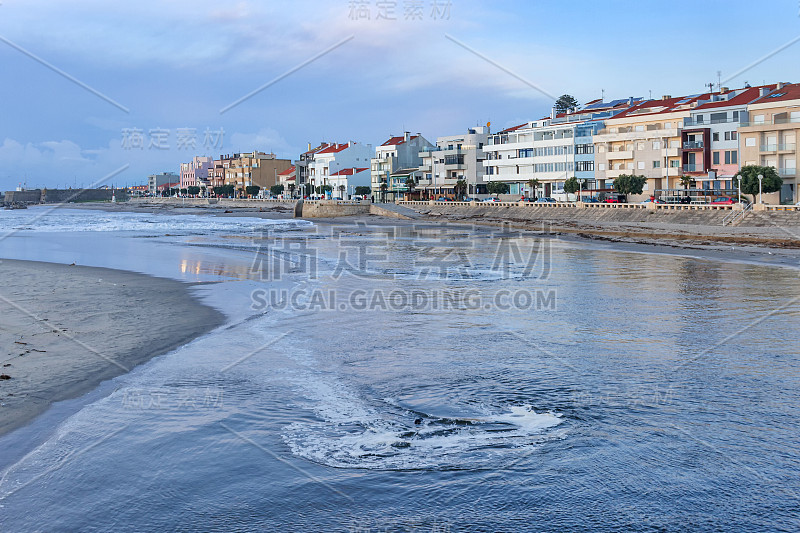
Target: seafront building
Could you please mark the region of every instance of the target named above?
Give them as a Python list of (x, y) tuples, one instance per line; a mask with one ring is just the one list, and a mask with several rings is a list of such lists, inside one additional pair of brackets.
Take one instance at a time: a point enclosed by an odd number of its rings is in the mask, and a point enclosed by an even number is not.
[(209, 169), (213, 168), (214, 162), (213, 158), (205, 156), (195, 156), (190, 162), (181, 164), (180, 169), (180, 188), (186, 188), (191, 186), (206, 187), (209, 185)]
[(783, 181), (783, 186), (779, 194), (779, 203), (793, 203), (798, 200), (797, 189), (798, 184), (797, 171), (797, 139), (800, 134), (800, 84), (778, 84), (775, 88), (752, 102), (748, 106), (749, 121), (741, 124), (739, 130), (739, 140), (743, 165), (774, 166)]
[(295, 169), (296, 185), (300, 195), (303, 196), (313, 194), (313, 189), (316, 184), (316, 175), (312, 181), (311, 171), (314, 166), (315, 157), (316, 153), (328, 148), (330, 144), (324, 142), (313, 148), (311, 147), (311, 143), (308, 144), (308, 150), (300, 155), (299, 159), (294, 162)]
[(451, 197), (456, 196), (456, 182), (463, 181), (467, 184), (463, 193), (469, 195), (486, 193), (484, 160), (485, 156), (483, 148), (487, 144), (489, 135), (489, 125), (486, 126), (469, 128), (466, 134), (442, 137), (438, 137), (435, 146), (424, 148), (419, 154), (421, 162), (418, 168), (419, 172), (409, 169), (394, 172), (391, 176), (390, 191), (407, 195), (415, 193), (407, 190), (406, 181), (409, 177), (415, 180), (417, 197), (429, 198), (444, 195)]
[(332, 197), (344, 200), (350, 199), (355, 193), (355, 188), (361, 186), (369, 187), (371, 180), (370, 169), (367, 167), (354, 167), (340, 170), (329, 176), (326, 183), (332, 187)]
[(392, 182), (391, 175), (402, 169), (410, 172), (419, 168), (422, 162), (420, 155), (425, 149), (433, 148), (433, 145), (418, 133), (412, 136), (408, 131), (401, 136), (393, 136), (376, 148), (374, 156), (371, 160), (370, 165), (372, 194), (376, 197), (391, 201), (402, 198), (404, 191), (399, 184), (400, 176), (395, 176), (395, 187), (393, 191), (391, 184)]
[(287, 169), (283, 171), (278, 174), (278, 185), (282, 185), (287, 193), (296, 188), (296, 167), (293, 165)]
[(173, 172), (163, 172), (161, 173), (148, 176), (148, 193), (153, 194), (158, 194), (160, 186), (169, 184), (172, 187), (176, 187), (180, 182), (179, 176)]
[(278, 173), (282, 172), (292, 166), (288, 159), (278, 159), (274, 153), (267, 153), (255, 151), (248, 153), (236, 153), (223, 161), (225, 185), (233, 185), (236, 190), (242, 190), (249, 186), (258, 186), (265, 190), (278, 183)]
[(549, 196), (563, 190), (563, 182), (573, 176), (584, 179), (588, 188), (605, 189), (605, 182), (597, 183), (595, 162), (594, 137), (604, 126), (604, 122), (641, 101), (641, 99), (630, 98), (608, 102), (600, 100), (591, 101), (581, 109), (572, 109), (558, 115), (554, 109), (550, 116), (506, 129), (490, 136), (484, 149), (485, 155), (485, 180), (508, 183), (510, 195)]
[[(334, 143), (314, 153), (314, 157), (308, 162), (309, 175), (310, 183), (315, 187), (327, 186), (338, 187), (342, 185), (343, 175), (339, 175), (340, 171), (344, 169), (363, 168), (368, 167), (373, 153), (372, 145), (351, 142), (341, 144)], [(334, 174), (338, 175), (336, 179), (331, 179)]]

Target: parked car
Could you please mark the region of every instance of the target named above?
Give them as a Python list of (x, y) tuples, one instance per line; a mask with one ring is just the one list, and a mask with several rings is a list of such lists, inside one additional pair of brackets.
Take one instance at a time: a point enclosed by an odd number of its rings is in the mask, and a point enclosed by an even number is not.
[(581, 200), (584, 203), (600, 203), (598, 199), (594, 197), (582, 197)]
[(465, 197), (460, 201), (466, 202), (470, 202), (475, 201), (475, 199), (470, 197)]
[(451, 198), (443, 196), (439, 196), (436, 201), (441, 202), (448, 202), (453, 201)]
[(654, 199), (650, 198), (639, 203), (642, 204), (646, 204), (650, 203), (659, 204), (665, 204), (667, 203), (663, 200), (659, 198)]
[(496, 202), (500, 202), (500, 200), (498, 198), (494, 197), (490, 197), (483, 199), (482, 202), (492, 202), (492, 203)]
[(625, 195), (619, 194), (610, 194), (604, 199), (605, 203), (625, 203), (626, 199)]
[(540, 197), (536, 199), (536, 203), (556, 203), (555, 199), (551, 197)]
[(732, 205), (738, 202), (737, 201), (737, 200), (731, 197), (718, 197), (711, 201), (711, 205)]
[(523, 197), (520, 198), (520, 201), (525, 202), (531, 202), (531, 203), (536, 201), (536, 198), (523, 196)]

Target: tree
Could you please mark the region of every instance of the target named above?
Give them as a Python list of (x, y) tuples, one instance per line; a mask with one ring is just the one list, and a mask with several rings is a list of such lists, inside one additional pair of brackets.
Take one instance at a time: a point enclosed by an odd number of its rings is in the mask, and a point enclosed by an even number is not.
[(186, 195), (188, 194), (188, 189), (186, 188), (180, 188), (180, 194), (185, 196)]
[(274, 196), (275, 196), (279, 195), (283, 193), (285, 188), (283, 184), (277, 184), (270, 187), (270, 194)]
[(536, 192), (540, 184), (540, 180), (534, 178), (528, 180), (527, 183), (530, 188), (534, 198), (537, 196), (537, 192)]
[(358, 195), (363, 196), (365, 197), (370, 195), (371, 193), (371, 188), (368, 186), (356, 186), (355, 190), (355, 194)]
[(510, 189), (508, 183), (496, 182), (492, 181), (487, 184), (487, 191), (491, 194), (507, 194)]
[(556, 111), (558, 113), (565, 113), (570, 109), (578, 107), (579, 103), (572, 95), (564, 94), (557, 99), (555, 103)]
[[(782, 187), (783, 181), (776, 171), (775, 167), (770, 167), (754, 165), (749, 165), (741, 168), (739, 174), (741, 177), (741, 193), (753, 196), (753, 203), (757, 203), (757, 198), (759, 191), (759, 184), (758, 175), (762, 175), (763, 179), (761, 185), (763, 193), (770, 193), (780, 191)], [(738, 187), (738, 181), (734, 177), (733, 185)]]
[(224, 185), (222, 186), (215, 186), (213, 189), (215, 195), (219, 197), (228, 197), (233, 195), (234, 191), (234, 185)]
[(413, 177), (409, 176), (405, 181), (405, 185), (410, 193), (411, 192), (415, 189), (416, 185), (416, 181)]
[(200, 187), (196, 186), (188, 186), (187, 189), (188, 194), (192, 196), (197, 196), (200, 192)]
[(340, 184), (337, 188), (340, 194), (340, 198), (344, 200), (345, 198), (345, 192), (347, 188), (347, 186), (343, 184)]
[(455, 184), (454, 189), (457, 197), (462, 197), (466, 194), (467, 188), (467, 183), (464, 179), (459, 179)]
[(388, 185), (386, 181), (381, 181), (380, 185), (380, 189), (382, 197), (382, 200), (385, 202), (386, 193), (388, 189)]
[(297, 186), (293, 183), (288, 184), (288, 188), (289, 192), (292, 197), (294, 196), (294, 191), (296, 187)]
[(692, 182), (696, 181), (693, 177), (689, 176), (681, 176), (679, 179), (684, 188), (688, 190), (688, 189)]
[(627, 195), (632, 194), (636, 195), (641, 194), (648, 179), (644, 176), (638, 175), (621, 175), (614, 180), (613, 185), (614, 188), (617, 193)]
[(565, 180), (563, 187), (565, 193), (569, 194), (573, 194), (579, 191), (581, 187), (577, 178), (573, 176)]

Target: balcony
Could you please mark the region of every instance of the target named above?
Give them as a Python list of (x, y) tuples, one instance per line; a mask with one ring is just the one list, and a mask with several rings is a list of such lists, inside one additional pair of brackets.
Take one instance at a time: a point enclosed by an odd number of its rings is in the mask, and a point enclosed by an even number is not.
[(779, 168), (778, 172), (780, 176), (796, 176), (796, 168)]
[(618, 151), (606, 152), (606, 156), (608, 160), (629, 159), (633, 159), (633, 150), (625, 150), (623, 151)]
[(693, 172), (700, 173), (704, 172), (703, 165), (697, 164), (684, 164), (683, 167), (683, 171), (686, 172)]
[(768, 144), (764, 145), (760, 145), (760, 151), (763, 152), (776, 152), (777, 150), (777, 144)]
[(675, 147), (669, 147), (671, 148), (666, 148), (665, 151), (664, 155), (667, 157), (678, 157), (679, 155), (679, 148)]
[(792, 152), (796, 151), (796, 144), (794, 143), (791, 143), (787, 144), (779, 144), (777, 148), (778, 151)]
[(683, 145), (683, 149), (686, 150), (699, 150), (704, 148), (704, 142), (702, 141), (690, 141), (688, 142), (684, 142)]

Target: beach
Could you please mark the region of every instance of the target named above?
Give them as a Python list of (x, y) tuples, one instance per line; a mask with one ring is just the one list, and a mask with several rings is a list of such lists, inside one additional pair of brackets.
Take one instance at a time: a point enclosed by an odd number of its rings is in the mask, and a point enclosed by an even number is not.
[(0, 436), (29, 422), (54, 402), (77, 397), (94, 389), (101, 382), (124, 373), (156, 356), (166, 353), (219, 326), (225, 320), (221, 313), (204, 305), (192, 294), (190, 285), (182, 282), (112, 269), (5, 259), (0, 262), (0, 308), (3, 318), (0, 328), (0, 342), (3, 348), (1, 374), (8, 377), (0, 380)]

